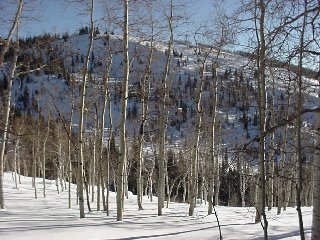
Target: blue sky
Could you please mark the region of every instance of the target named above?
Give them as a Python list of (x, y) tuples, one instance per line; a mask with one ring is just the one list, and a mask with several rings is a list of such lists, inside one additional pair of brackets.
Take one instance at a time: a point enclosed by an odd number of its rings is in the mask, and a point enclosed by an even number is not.
[[(36, 17), (32, 20), (23, 21), (23, 25), (21, 29), (21, 35), (23, 37), (41, 34), (48, 32), (53, 33), (59, 33), (68, 32), (72, 34), (77, 31), (80, 27), (88, 24), (85, 17), (81, 17), (78, 13), (80, 9), (76, 9), (75, 6), (67, 6), (63, 0), (38, 0), (40, 4), (32, 7), (32, 10), (27, 11), (27, 15), (31, 14)], [(195, 19), (206, 18), (213, 9), (213, 3), (218, 0), (194, 0), (193, 6), (190, 12), (193, 13)], [(102, 16), (102, 12), (101, 8), (97, 3), (96, 11), (96, 15), (98, 18)], [(14, 6), (11, 6), (10, 12), (6, 11), (9, 15), (13, 15), (14, 11)], [(0, 31), (1, 35), (6, 34), (6, 29), (0, 27)], [(2, 4), (8, 0), (0, 0), (0, 9)], [(230, 1), (224, 1), (229, 3)], [(0, 12), (1, 15), (1, 9)]]
[(69, 32), (72, 33), (81, 26), (86, 25), (85, 18), (78, 15), (79, 10), (72, 6), (68, 6), (60, 0), (42, 0), (41, 4), (38, 6), (40, 14), (39, 19), (25, 24), (24, 29), (25, 29), (23, 35), (31, 35), (40, 34), (48, 32), (57, 33)]

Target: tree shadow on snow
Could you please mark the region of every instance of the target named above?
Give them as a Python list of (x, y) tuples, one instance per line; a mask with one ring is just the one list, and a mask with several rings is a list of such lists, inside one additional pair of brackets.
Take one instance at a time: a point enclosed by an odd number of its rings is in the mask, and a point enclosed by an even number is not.
[(173, 236), (174, 236), (187, 233), (200, 231), (207, 230), (212, 228), (214, 227), (204, 227), (206, 228), (201, 228), (190, 230), (176, 232), (170, 233), (158, 234), (150, 235), (146, 235), (131, 237), (123, 238), (113, 239), (116, 240), (133, 240), (144, 239), (160, 237)]
[[(272, 240), (276, 240), (292, 237), (299, 237), (299, 230), (296, 231), (290, 232), (289, 232), (281, 234), (269, 235), (269, 238), (268, 239)], [(311, 228), (305, 228), (304, 231), (305, 234), (310, 233), (311, 233)]]

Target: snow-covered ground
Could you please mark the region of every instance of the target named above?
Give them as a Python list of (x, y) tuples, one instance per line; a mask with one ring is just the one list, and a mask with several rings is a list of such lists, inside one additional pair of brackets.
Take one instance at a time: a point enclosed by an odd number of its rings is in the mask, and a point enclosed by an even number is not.
[[(4, 186), (6, 205), (6, 209), (0, 211), (0, 240), (13, 240), (25, 239), (30, 240), (73, 239), (80, 240), (99, 239), (103, 240), (112, 239), (192, 239), (211, 240), (218, 239), (219, 233), (217, 222), (214, 215), (206, 216), (207, 207), (205, 204), (197, 206), (194, 217), (188, 217), (188, 204), (170, 203), (161, 217), (157, 216), (157, 201), (155, 197), (151, 203), (148, 198), (144, 198), (144, 210), (137, 211), (136, 196), (132, 195), (125, 202), (124, 222), (116, 222), (115, 194), (111, 192), (110, 201), (110, 217), (102, 212), (95, 212), (87, 213), (85, 219), (79, 219), (78, 209), (75, 198), (73, 198), (73, 208), (68, 210), (68, 192), (64, 191), (57, 195), (57, 188), (54, 180), (47, 180), (47, 195), (45, 199), (42, 194), (42, 179), (37, 179), (37, 191), (38, 199), (34, 198), (34, 189), (30, 178), (21, 176), (21, 183), (16, 190), (11, 173), (4, 173)], [(227, 207), (216, 207), (221, 226), (222, 234), (224, 239), (263, 239), (263, 232), (260, 224), (254, 224), (255, 212), (253, 208)], [(293, 208), (289, 208), (278, 217), (275, 209), (267, 213), (269, 224), (269, 239), (299, 239), (297, 211)], [(311, 230), (312, 208), (303, 208), (303, 217), (306, 236), (310, 238)], [(72, 184), (72, 193), (74, 197), (76, 188)], [(97, 203), (92, 203), (93, 211)]]

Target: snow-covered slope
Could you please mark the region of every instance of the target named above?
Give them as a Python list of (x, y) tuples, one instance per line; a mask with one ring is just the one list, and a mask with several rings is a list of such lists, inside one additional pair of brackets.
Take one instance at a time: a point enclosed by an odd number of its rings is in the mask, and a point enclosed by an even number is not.
[[(198, 239), (207, 240), (218, 239), (219, 233), (217, 222), (214, 215), (206, 216), (207, 207), (205, 204), (197, 206), (195, 216), (190, 218), (187, 214), (188, 204), (170, 203), (168, 208), (164, 209), (164, 216), (157, 217), (157, 201), (155, 197), (151, 203), (149, 199), (144, 198), (144, 210), (137, 211), (136, 196), (130, 194), (125, 203), (124, 222), (116, 222), (115, 193), (110, 193), (110, 216), (106, 217), (106, 213), (95, 211), (96, 203), (92, 203), (93, 212), (87, 214), (85, 219), (79, 219), (77, 206), (74, 197), (72, 209), (68, 209), (68, 191), (61, 191), (58, 195), (55, 180), (47, 181), (47, 195), (45, 199), (42, 194), (42, 179), (36, 179), (38, 199), (34, 199), (34, 191), (31, 178), (21, 176), (21, 182), (16, 190), (12, 175), (8, 171), (4, 177), (6, 209), (0, 211), (0, 240), (39, 240), (74, 239), (81, 240), (134, 239), (170, 239), (193, 240)], [(219, 207), (215, 207), (220, 221), (223, 238), (227, 240), (234, 239), (263, 239), (263, 232), (260, 224), (254, 224), (255, 208)], [(297, 214), (294, 208), (289, 208), (280, 215), (276, 216), (276, 208), (267, 213), (269, 224), (269, 239), (299, 239), (298, 223)], [(310, 237), (312, 208), (303, 208), (303, 217), (306, 235)], [(72, 196), (76, 196), (76, 186), (72, 184)]]
[[(222, 51), (219, 56), (218, 63), (215, 63), (217, 73), (220, 77), (218, 84), (218, 119), (223, 132), (222, 143), (229, 148), (235, 148), (242, 144), (249, 142), (256, 137), (258, 128), (254, 121), (257, 116), (257, 93), (254, 63), (249, 59), (236, 54)], [(14, 91), (16, 98), (16, 107), (35, 107), (39, 101), (42, 115), (48, 115), (49, 111), (54, 117), (57, 109), (68, 119), (71, 111), (71, 95), (75, 96), (75, 106), (77, 106), (80, 75), (88, 41), (88, 35), (74, 35), (65, 40), (55, 40), (52, 47), (56, 49), (55, 53), (63, 59), (63, 64), (75, 81), (72, 86), (59, 76), (44, 74), (37, 76), (33, 74), (27, 78), (15, 83)], [(175, 43), (173, 48), (176, 53), (172, 58), (171, 70), (169, 80), (170, 100), (168, 126), (168, 141), (182, 145), (185, 140), (192, 137), (195, 121), (195, 94), (199, 80), (199, 62), (195, 53), (194, 46)], [(101, 83), (105, 68), (107, 53), (107, 42), (105, 34), (95, 36), (93, 51), (91, 56), (90, 69), (93, 78), (89, 80), (87, 96), (87, 107), (89, 116), (87, 120), (87, 127), (92, 129), (95, 110), (95, 106), (101, 109)], [(139, 113), (140, 109), (138, 91), (139, 82), (143, 74), (149, 51), (148, 43), (132, 38), (129, 45), (130, 57), (134, 59), (131, 64), (128, 111)], [(275, 111), (277, 116), (283, 117), (284, 110), (280, 107), (286, 107), (286, 93), (290, 83), (291, 99), (290, 113), (294, 112), (293, 104), (296, 96), (294, 92), (295, 87), (293, 83), (294, 78), (293, 74), (282, 68), (274, 68), (267, 71), (267, 86), (268, 96), (274, 96)], [(110, 88), (112, 92), (112, 110), (114, 129), (119, 125), (120, 105), (120, 98), (123, 60), (122, 55), (122, 39), (118, 36), (110, 36), (110, 45), (113, 55), (112, 66), (110, 74), (111, 78)], [(151, 71), (151, 92), (148, 131), (152, 132), (157, 131), (158, 106), (159, 102), (158, 90), (161, 86), (161, 77), (164, 71), (166, 47), (165, 43), (157, 43)], [(304, 107), (313, 108), (317, 105), (316, 96), (316, 82), (311, 79), (304, 79)], [(209, 111), (211, 99), (209, 88), (206, 87), (203, 102), (205, 123), (210, 123)], [(214, 49), (208, 58), (205, 74), (210, 85), (211, 71), (211, 65), (216, 61), (217, 53)], [(129, 137), (138, 132), (139, 128), (138, 118), (129, 116), (128, 125)], [(304, 119), (304, 132), (308, 132), (312, 126), (315, 118), (313, 114), (305, 114)], [(244, 114), (248, 120), (246, 131), (243, 118)], [(74, 123), (77, 123), (77, 107), (75, 107)], [(288, 80), (289, 75), (291, 76), (291, 84)], [(106, 127), (109, 123), (106, 119)]]

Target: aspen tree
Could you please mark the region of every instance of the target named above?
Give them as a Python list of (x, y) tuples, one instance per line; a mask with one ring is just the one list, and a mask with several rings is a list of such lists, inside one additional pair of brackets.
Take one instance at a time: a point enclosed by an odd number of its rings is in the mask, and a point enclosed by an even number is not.
[[(285, 125), (282, 130), (282, 138), (281, 149), (279, 167), (280, 175), (279, 180), (278, 201), (278, 205), (277, 214), (281, 214), (281, 209), (283, 206), (283, 210), (285, 210), (287, 205), (287, 195), (285, 179), (284, 180), (285, 170), (286, 153), (287, 143), (288, 129), (288, 125)], [(286, 98), (285, 112), (284, 116), (286, 121), (287, 119), (288, 121), (289, 113), (289, 107), (291, 103), (291, 98), (290, 91), (292, 79), (291, 78), (289, 74), (289, 79), (287, 89), (288, 94)], [(289, 70), (290, 72), (290, 67)]]
[(51, 115), (49, 111), (49, 116), (48, 116), (46, 133), (44, 138), (42, 152), (42, 157), (43, 179), (43, 196), (46, 197), (46, 181), (45, 183), (46, 177), (46, 146), (49, 135), (50, 129), (50, 117)]
[(19, 135), (15, 141), (14, 150), (14, 174), (15, 174), (14, 178), (15, 184), (15, 188), (18, 189), (17, 173), (18, 169), (17, 171), (17, 159), (19, 148), (20, 138)]
[(256, 222), (260, 222), (261, 215), (263, 217), (263, 221), (264, 239), (268, 239), (268, 223), (265, 212), (265, 204), (266, 206), (265, 198), (266, 192), (265, 169), (265, 137), (264, 133), (266, 129), (266, 98), (267, 100), (266, 91), (266, 79), (265, 75), (266, 65), (266, 53), (265, 30), (265, 25), (266, 3), (264, 0), (260, 0), (257, 2), (255, 2), (255, 14), (256, 36), (258, 44), (257, 51), (257, 57), (258, 79), (258, 96), (259, 118), (259, 169), (260, 173), (258, 183), (258, 195), (256, 211)]
[[(268, 210), (269, 212), (272, 208), (274, 204), (274, 171), (275, 165), (274, 167), (275, 159), (275, 132), (272, 132), (270, 138), (270, 149), (269, 153), (268, 160), (266, 163), (267, 171), (267, 177), (268, 195), (267, 193), (268, 199)], [(271, 74), (272, 82), (272, 94), (271, 101), (268, 107), (271, 119), (269, 120), (271, 125), (274, 126), (275, 124), (275, 101), (274, 99), (276, 98), (275, 93), (275, 79), (276, 77), (274, 73), (272, 68), (269, 69), (269, 70)]]
[(88, 71), (90, 62), (90, 58), (93, 46), (94, 28), (94, 0), (91, 0), (89, 9), (90, 13), (90, 24), (89, 39), (89, 43), (86, 54), (84, 65), (82, 72), (82, 78), (80, 98), (79, 115), (78, 143), (77, 146), (78, 167), (77, 182), (78, 193), (79, 203), (80, 218), (85, 218), (84, 205), (84, 200), (83, 191), (84, 181), (83, 177), (84, 173), (84, 141), (83, 137), (84, 129), (84, 122), (85, 106), (86, 86), (88, 78)]
[[(98, 136), (97, 132), (99, 127), (98, 112), (97, 106), (95, 103), (95, 110), (94, 117), (95, 127), (93, 131), (93, 136), (91, 141), (93, 146), (92, 147), (92, 157), (90, 160), (89, 179), (89, 186), (91, 189), (91, 202), (94, 202), (95, 188), (96, 184), (97, 186), (97, 211), (100, 211), (100, 185), (101, 187), (100, 181), (101, 177), (100, 176), (100, 172), (98, 172), (98, 176), (96, 179), (96, 175), (97, 169), (96, 171), (97, 158), (99, 159), (99, 156), (97, 157), (97, 140)], [(99, 195), (99, 200), (98, 198)], [(98, 161), (99, 164), (99, 160)]]
[[(218, 204), (219, 196), (219, 169), (218, 148), (216, 148), (215, 144), (217, 137), (216, 131), (217, 113), (218, 97), (218, 77), (217, 73), (218, 67), (218, 63), (222, 49), (228, 44), (233, 43), (233, 30), (229, 24), (226, 16), (218, 12), (215, 21), (215, 26), (218, 30), (214, 37), (214, 44), (216, 48), (216, 51), (211, 68), (212, 76), (211, 93), (213, 97), (212, 102), (212, 110), (211, 124), (210, 149), (209, 171), (208, 188), (208, 214), (212, 214), (213, 204)], [(213, 195), (215, 195), (215, 200), (213, 200)], [(220, 132), (221, 130), (221, 124), (220, 126)]]
[(129, 40), (128, 42), (129, 32), (128, 26), (129, 24), (129, 0), (123, 0), (123, 11), (124, 16), (123, 23), (123, 57), (124, 61), (123, 72), (122, 93), (121, 94), (121, 112), (120, 127), (119, 125), (120, 131), (120, 153), (117, 172), (117, 195), (116, 199), (117, 203), (117, 221), (123, 221), (124, 201), (124, 189), (127, 161), (126, 131), (126, 123), (127, 113), (126, 113), (128, 97), (129, 72), (130, 63), (129, 60)]
[(141, 113), (140, 126), (138, 138), (138, 153), (137, 176), (137, 199), (139, 211), (143, 209), (142, 205), (143, 187), (142, 180), (142, 176), (143, 152), (143, 147), (144, 141), (145, 127), (147, 119), (148, 103), (149, 94), (150, 90), (150, 85), (151, 65), (153, 60), (154, 44), (153, 40), (153, 36), (152, 36), (150, 44), (150, 51), (148, 57), (148, 61), (147, 61), (145, 69), (144, 74), (140, 82), (141, 90)]
[[(103, 141), (105, 136), (104, 132), (105, 124), (105, 118), (107, 106), (109, 106), (109, 116), (111, 116), (110, 94), (109, 90), (110, 78), (110, 71), (112, 64), (112, 54), (110, 44), (110, 37), (108, 34), (106, 37), (106, 42), (107, 46), (106, 49), (107, 51), (106, 66), (103, 78), (103, 86), (102, 101), (103, 103), (100, 123), (99, 138), (100, 136), (99, 143), (99, 154), (98, 158), (99, 164), (98, 163), (99, 169), (99, 173), (100, 179), (97, 181), (99, 182), (103, 185), (104, 180), (103, 171), (102, 158), (103, 160)], [(108, 177), (109, 179), (109, 165), (110, 145), (109, 147), (110, 138), (108, 141), (107, 155), (108, 153), (107, 160), (107, 174), (106, 179), (107, 177), (106, 183), (107, 181), (107, 199), (105, 199), (104, 209), (107, 213), (108, 214), (109, 209), (108, 211), (109, 182)], [(112, 119), (110, 119), (110, 131), (109, 136), (112, 136), (111, 131)]]
[(244, 207), (246, 206), (245, 196), (247, 188), (247, 173), (248, 175), (247, 168), (248, 168), (243, 156), (240, 155), (239, 158), (240, 156), (239, 162), (240, 160), (240, 184), (241, 202), (241, 206)]
[[(320, 239), (320, 112), (318, 111), (316, 115), (315, 134), (315, 151), (313, 165), (313, 208), (312, 225), (312, 229), (311, 240), (315, 240)], [(320, 74), (318, 74), (316, 79), (318, 82), (318, 99), (317, 103), (318, 109), (320, 106)], [(319, 67), (318, 68), (318, 73), (320, 73), (320, 53), (318, 50), (317, 54)], [(317, 35), (319, 39), (319, 29), (320, 31), (319, 27), (317, 30), (318, 34)], [(318, 4), (318, 9), (320, 9), (320, 7)], [(318, 17), (315, 19), (319, 19), (319, 14)]]
[(19, 157), (20, 151), (20, 147), (21, 135), (23, 128), (23, 118), (21, 117), (17, 117), (15, 120), (15, 125), (18, 129), (16, 131), (16, 138), (14, 141), (14, 174), (15, 188), (18, 189), (18, 183), (21, 184), (20, 173), (20, 155)]
[(5, 55), (8, 50), (13, 37), (19, 26), (19, 24), (20, 20), (24, 5), (24, 0), (19, 0), (17, 7), (17, 10), (15, 14), (15, 17), (12, 24), (7, 37), (5, 41), (4, 40), (4, 44), (2, 47), (0, 54), (0, 68), (2, 68), (4, 63), (4, 59)]
[[(10, 69), (8, 75), (8, 87), (7, 91), (5, 104), (6, 104), (5, 108), (4, 123), (3, 136), (1, 144), (0, 167), (0, 209), (4, 209), (5, 207), (3, 183), (4, 163), (5, 154), (9, 123), (9, 118), (11, 106), (12, 85), (15, 74), (18, 55), (19, 42), (18, 33), (16, 41), (14, 48), (14, 54)], [(14, 34), (16, 32), (18, 32), (18, 28), (21, 14), (23, 9), (24, 2), (23, 0), (19, 0), (18, 6), (14, 21), (2, 48), (0, 55), (0, 69), (2, 69), (4, 64), (4, 57), (6, 52), (7, 52)]]
[[(305, 239), (303, 223), (301, 208), (301, 203), (303, 182), (303, 178), (302, 173), (303, 175), (302, 157), (301, 134), (301, 130), (302, 126), (301, 117), (299, 117), (296, 121), (297, 132), (296, 133), (297, 156), (298, 172), (298, 182), (296, 188), (296, 192), (297, 210), (298, 214), (299, 224), (300, 239), (303, 240)], [(300, 40), (299, 44), (298, 63), (298, 87), (297, 106), (297, 110), (300, 116), (301, 114), (303, 105), (302, 104), (302, 76), (303, 60), (303, 56), (305, 44), (305, 34), (307, 23), (307, 14), (308, 0), (304, 0), (304, 4), (303, 5), (304, 9), (303, 20), (302, 25), (300, 29)]]
[[(201, 27), (196, 30), (194, 35), (194, 39), (196, 43), (196, 47), (194, 51), (200, 63), (199, 72), (199, 79), (200, 81), (198, 87), (197, 85), (197, 90), (195, 103), (196, 117), (196, 122), (194, 138), (191, 159), (191, 176), (190, 197), (189, 216), (193, 216), (196, 205), (197, 194), (198, 190), (197, 185), (198, 185), (199, 151), (199, 141), (201, 132), (203, 115), (202, 102), (202, 96), (204, 89), (204, 83), (205, 79), (204, 76), (204, 72), (206, 68), (207, 60), (212, 50), (212, 46), (207, 49), (202, 49), (199, 44), (199, 38), (198, 40), (199, 35), (203, 37), (203, 33), (200, 32), (202, 27)], [(203, 57), (200, 55), (203, 54)], [(203, 51), (203, 53), (200, 52)]]
[(74, 98), (72, 93), (71, 100), (71, 108), (69, 124), (68, 129), (69, 133), (68, 134), (68, 152), (67, 150), (68, 158), (68, 206), (71, 210), (72, 205), (71, 198), (71, 186), (73, 177), (72, 170), (72, 165), (71, 148), (71, 142), (70, 135), (72, 131), (73, 118), (74, 106)]
[[(35, 133), (33, 133), (32, 140), (32, 186), (34, 189), (34, 196), (36, 200), (37, 198), (37, 190), (36, 177), (37, 159), (38, 159), (37, 157), (38, 153), (37, 148), (38, 144), (36, 144)], [(32, 119), (33, 127), (36, 128), (34, 119)], [(57, 182), (56, 185), (58, 186)], [(39, 138), (38, 136), (37, 139)], [(38, 131), (39, 133), (39, 130)]]
[[(315, 134), (316, 142), (315, 146), (314, 167), (314, 183), (313, 204), (313, 212), (312, 229), (311, 240), (316, 240), (320, 239), (320, 147), (319, 149), (320, 143), (320, 112), (317, 112), (317, 116)], [(320, 106), (319, 102), (320, 90), (319, 85), (318, 87), (318, 107)], [(320, 83), (320, 80), (318, 76), (318, 80)]]
[(106, 177), (106, 188), (107, 192), (106, 197), (106, 211), (108, 217), (109, 215), (109, 195), (110, 177), (110, 159), (111, 143), (113, 136), (113, 127), (112, 114), (111, 99), (110, 88), (108, 84), (107, 93), (107, 102), (109, 118), (109, 135), (107, 143), (107, 155)]
[(159, 141), (159, 167), (158, 190), (158, 216), (162, 216), (162, 208), (164, 207), (165, 185), (165, 171), (166, 173), (165, 166), (166, 166), (165, 161), (165, 142), (166, 138), (167, 120), (167, 105), (166, 107), (167, 101), (167, 84), (171, 61), (171, 54), (173, 42), (173, 11), (174, 9), (173, 0), (170, 0), (169, 11), (169, 15), (167, 16), (169, 35), (170, 37), (167, 45), (165, 65), (165, 69), (163, 75), (161, 85), (162, 83), (160, 114), (160, 118)]
[[(216, 120), (217, 100), (217, 74), (213, 64), (212, 65), (212, 94), (213, 98), (212, 109), (212, 121), (211, 126), (210, 147), (210, 152), (209, 169), (208, 190), (208, 213), (209, 215), (213, 213), (213, 197), (215, 181), (214, 182), (215, 171), (215, 167), (217, 167), (217, 165), (215, 159), (215, 142), (216, 136), (215, 132)], [(217, 55), (217, 60), (219, 57), (219, 52)]]

